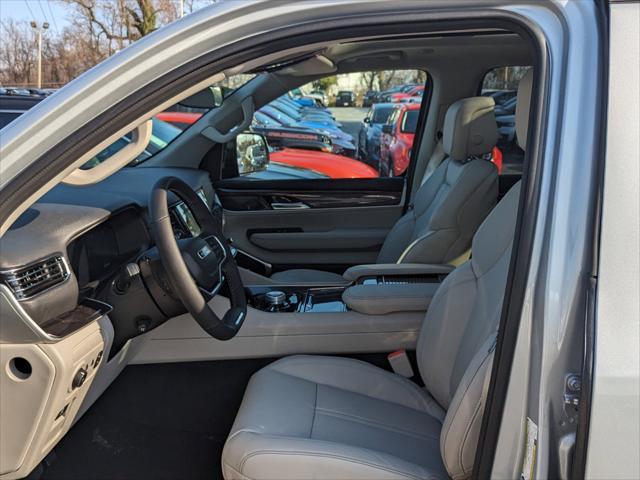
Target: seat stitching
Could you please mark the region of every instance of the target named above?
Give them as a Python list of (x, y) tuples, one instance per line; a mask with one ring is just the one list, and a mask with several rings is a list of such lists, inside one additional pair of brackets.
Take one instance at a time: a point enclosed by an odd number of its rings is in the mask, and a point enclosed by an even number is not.
[[(423, 408), (428, 408), (429, 406), (427, 401), (424, 397), (414, 390), (402, 380), (394, 377), (394, 374), (382, 370), (381, 372), (377, 372), (378, 368), (364, 363), (363, 366), (372, 373), (380, 377), (388, 379), (400, 386), (414, 398), (422, 404)], [(342, 390), (361, 394), (370, 398), (380, 399), (379, 398), (352, 390), (348, 390), (344, 388), (336, 387), (332, 385), (309, 380), (291, 373), (284, 372), (273, 367), (272, 367), (273, 364), (266, 368), (272, 368), (276, 371), (281, 374), (300, 379)], [(310, 360), (308, 361), (298, 361), (297, 365), (315, 365), (314, 361)], [(350, 364), (352, 362), (345, 362), (344, 366), (353, 370), (357, 368)], [(331, 361), (335, 360), (328, 357), (323, 357)], [(399, 404), (398, 403), (389, 401), (389, 403)], [(332, 362), (335, 363), (343, 363), (341, 362)], [(406, 407), (416, 409), (417, 408), (410, 407)]]
[(244, 475), (242, 472), (246, 463), (249, 459), (259, 455), (282, 455), (280, 456), (292, 455), (316, 457), (334, 459), (350, 462), (375, 468), (389, 472), (401, 475), (405, 477), (417, 480), (421, 480), (421, 478), (400, 470), (383, 466), (369, 462), (335, 454), (325, 453), (317, 453), (292, 450), (283, 451), (273, 450), (259, 450), (246, 455), (241, 462), (240, 473)]
[(319, 384), (315, 383), (315, 397), (313, 414), (309, 436), (309, 438), (313, 438), (313, 431), (315, 424), (316, 417), (317, 411), (318, 391), (318, 385)]
[[(452, 420), (449, 422), (445, 422), (443, 426), (443, 434), (445, 439), (445, 443), (451, 429), (452, 424), (455, 417), (460, 409), (462, 402), (462, 400), (467, 393), (470, 388), (473, 381), (485, 362), (488, 357), (488, 354), (479, 364), (461, 397), (461, 399), (456, 406), (452, 416)], [(447, 411), (447, 416), (449, 415), (449, 411)]]
[(481, 398), (477, 403), (474, 409), (474, 412), (469, 423), (468, 424), (463, 437), (459, 451), (459, 465), (462, 472), (466, 474), (466, 469), (464, 468), (463, 457), (464, 448), (473, 424), (480, 410), (481, 403), (483, 402)]
[[(404, 434), (418, 438), (433, 440), (439, 440), (439, 436), (430, 435), (426, 435), (411, 431), (406, 429), (395, 427), (363, 417), (355, 415), (324, 408), (319, 408), (318, 411), (322, 414), (339, 418), (343, 418), (358, 423), (366, 424), (390, 431)], [(437, 420), (434, 416), (433, 418)]]

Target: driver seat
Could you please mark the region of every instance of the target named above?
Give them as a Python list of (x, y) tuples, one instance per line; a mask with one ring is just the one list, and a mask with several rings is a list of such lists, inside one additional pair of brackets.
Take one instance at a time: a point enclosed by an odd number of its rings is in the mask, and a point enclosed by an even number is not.
[[(472, 471), (506, 284), (518, 208), (520, 187), (519, 182), (506, 195), (481, 225), (473, 239), (473, 257), (455, 270), (443, 281), (428, 310), (418, 339), (417, 360), (424, 388), (401, 376), (353, 359), (317, 356), (292, 356), (276, 361), (253, 375), (222, 454), (223, 475), (227, 479), (406, 479), (467, 478)], [(528, 73), (520, 83), (517, 116), (521, 121), (519, 132), (526, 132), (532, 73)]]

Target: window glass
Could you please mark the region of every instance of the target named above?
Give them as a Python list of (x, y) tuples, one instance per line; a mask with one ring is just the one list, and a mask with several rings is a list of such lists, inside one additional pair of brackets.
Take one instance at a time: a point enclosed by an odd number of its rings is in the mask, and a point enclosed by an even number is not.
[(495, 113), (499, 134), (497, 145), (498, 152), (494, 152), (494, 156), (501, 155), (501, 162), (494, 162), (499, 166), (500, 174), (521, 174), (524, 154), (517, 143), (515, 124), (515, 115), (517, 88), (521, 79), (531, 67), (527, 66), (507, 66), (493, 69), (486, 74), (482, 82), (481, 91), (482, 96), (491, 96), (495, 102)]
[[(210, 94), (200, 98), (200, 104), (193, 104), (189, 98), (169, 108), (152, 119), (152, 133), (149, 143), (143, 152), (129, 166), (135, 166), (145, 161), (165, 148), (185, 130), (198, 120), (201, 116), (222, 103), (229, 94), (255, 77), (255, 75), (246, 75), (242, 74), (228, 77), (204, 90)], [(102, 151), (81, 167), (83, 169), (90, 169), (103, 162), (131, 142), (131, 134), (127, 134)]]
[[(254, 115), (250, 131), (263, 135), (267, 140), (268, 160), (264, 163), (262, 155), (254, 155), (254, 147), (238, 149), (238, 174), (244, 178), (256, 179), (307, 178), (371, 178), (403, 175), (409, 165), (411, 149), (418, 120), (421, 98), (427, 78), (427, 72), (416, 70), (362, 72), (329, 76), (296, 88), (258, 109)], [(402, 125), (396, 125), (390, 137), (384, 141), (382, 128), (401, 105), (407, 107), (408, 114)], [(244, 137), (243, 142), (255, 142), (254, 138)], [(399, 133), (398, 138), (391, 137)]]
[[(182, 133), (182, 129), (156, 118), (152, 118), (152, 133), (148, 144), (145, 149), (135, 160), (131, 162), (130, 166), (138, 165), (166, 147), (173, 140)], [(85, 164), (80, 168), (85, 170), (90, 169), (103, 162), (126, 146), (131, 142), (131, 134), (127, 134), (103, 150)]]

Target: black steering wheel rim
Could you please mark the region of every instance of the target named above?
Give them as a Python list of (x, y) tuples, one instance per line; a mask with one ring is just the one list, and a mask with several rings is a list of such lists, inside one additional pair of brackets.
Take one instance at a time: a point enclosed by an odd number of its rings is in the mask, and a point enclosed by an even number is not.
[[(228, 243), (223, 234), (221, 225), (192, 188), (177, 177), (164, 177), (157, 182), (152, 189), (149, 206), (149, 210), (152, 234), (163, 266), (174, 291), (188, 311), (205, 331), (214, 338), (225, 340), (232, 338), (239, 330), (246, 316), (247, 302), (239, 271)], [(203, 289), (197, 283), (189, 269), (173, 232), (169, 209), (169, 192), (175, 194), (191, 211), (201, 229), (201, 234), (193, 241), (211, 242), (212, 236), (224, 251), (224, 258), (218, 264), (225, 279), (219, 278), (220, 286), (225, 280), (228, 286), (230, 307), (221, 320), (208, 304), (209, 298), (217, 293), (217, 288), (205, 296)]]

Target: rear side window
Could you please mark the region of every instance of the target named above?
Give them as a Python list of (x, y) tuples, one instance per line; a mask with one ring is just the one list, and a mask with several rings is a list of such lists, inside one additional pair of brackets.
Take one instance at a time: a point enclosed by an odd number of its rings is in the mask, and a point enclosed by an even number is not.
[(495, 113), (499, 134), (497, 146), (502, 156), (502, 165), (501, 174), (521, 174), (524, 156), (524, 152), (518, 147), (515, 126), (515, 115), (517, 88), (521, 79), (531, 67), (527, 66), (506, 66), (491, 70), (485, 75), (481, 87), (481, 95), (492, 97), (495, 102)]

